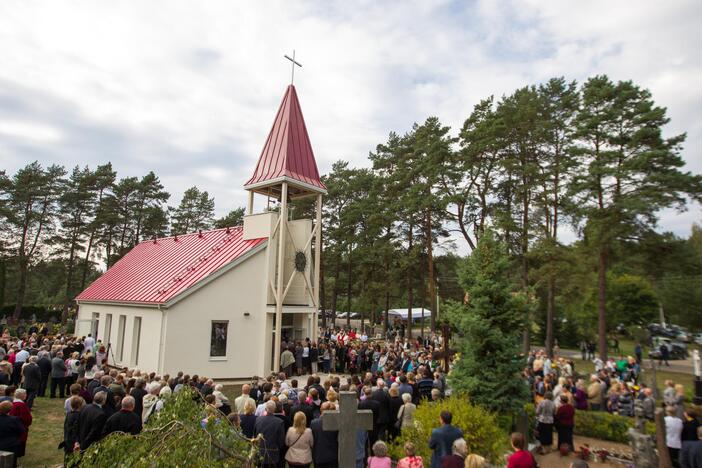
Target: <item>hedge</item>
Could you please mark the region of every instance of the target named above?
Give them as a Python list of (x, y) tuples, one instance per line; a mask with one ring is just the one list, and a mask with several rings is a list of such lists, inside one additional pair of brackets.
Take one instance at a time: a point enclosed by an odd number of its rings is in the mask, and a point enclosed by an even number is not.
[(471, 404), (466, 397), (453, 396), (436, 402), (429, 402), (423, 401), (417, 408), (414, 415), (415, 427), (402, 429), (402, 433), (389, 447), (390, 456), (395, 460), (404, 457), (403, 445), (408, 441), (413, 442), (417, 450), (417, 455), (424, 457), (426, 467), (431, 457), (431, 451), (428, 446), (432, 430), (439, 426), (439, 416), (442, 411), (450, 411), (452, 415), (452, 424), (462, 429), (470, 453), (476, 453), (496, 463), (508, 447), (508, 434), (501, 426), (498, 416), (480, 407)]
[[(628, 433), (628, 429), (634, 427), (634, 418), (611, 414), (605, 411), (590, 411), (576, 410), (574, 425), (574, 434), (597, 439), (627, 444), (629, 443)], [(535, 409), (533, 404), (526, 404), (525, 409), (529, 417), (530, 427), (534, 428), (536, 424), (535, 415)], [(655, 435), (655, 423), (648, 421), (645, 424), (645, 432), (651, 435)]]
[[(56, 321), (60, 321), (62, 312), (61, 309), (49, 309), (43, 306), (29, 305), (23, 305), (20, 316), (20, 320), (28, 321), (32, 319), (32, 315), (36, 315), (36, 321), (41, 322), (47, 322), (52, 318)], [(4, 316), (8, 318), (12, 317), (15, 307), (14, 303), (10, 305), (6, 305), (0, 308), (0, 317)]]

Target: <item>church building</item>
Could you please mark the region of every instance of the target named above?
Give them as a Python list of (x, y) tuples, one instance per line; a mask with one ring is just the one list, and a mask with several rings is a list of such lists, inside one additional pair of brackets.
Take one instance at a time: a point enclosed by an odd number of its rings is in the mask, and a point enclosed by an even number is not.
[[(77, 297), (76, 336), (91, 334), (110, 346), (108, 363), (173, 375), (178, 371), (221, 379), (242, 379), (279, 369), (281, 339), (317, 339), (322, 197), (327, 189), (321, 181), (295, 88), (291, 84), (287, 89), (253, 175), (244, 186), (248, 193), (248, 205), (243, 225), (140, 242)], [(287, 203), (311, 196), (315, 207), (315, 219), (292, 219)], [(264, 212), (254, 213), (254, 198), (265, 196), (268, 202)], [(273, 199), (276, 209), (268, 209)]]

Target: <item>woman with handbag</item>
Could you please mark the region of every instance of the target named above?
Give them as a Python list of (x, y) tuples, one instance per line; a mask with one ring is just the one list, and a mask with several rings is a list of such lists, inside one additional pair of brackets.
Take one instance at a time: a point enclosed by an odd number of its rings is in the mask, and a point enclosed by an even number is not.
[(293, 426), (288, 429), (285, 440), (285, 443), (288, 448), (285, 457), (289, 467), (304, 468), (309, 468), (312, 461), (312, 448), (314, 443), (313, 436), (311, 429), (307, 427), (306, 417), (303, 411), (297, 411), (294, 417)]
[(416, 410), (416, 405), (411, 402), (412, 396), (408, 393), (402, 393), (403, 406), (399, 409), (397, 417), (396, 427), (400, 433), (402, 429), (413, 426), (414, 422), (414, 414)]

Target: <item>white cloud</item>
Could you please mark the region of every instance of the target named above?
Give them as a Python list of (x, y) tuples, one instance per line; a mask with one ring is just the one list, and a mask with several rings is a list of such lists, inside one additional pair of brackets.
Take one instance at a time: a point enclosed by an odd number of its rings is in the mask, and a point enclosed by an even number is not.
[[(153, 168), (173, 195), (171, 203), (176, 205), (183, 190), (194, 184), (216, 196), (218, 215), (246, 202), (240, 187), (253, 169), (289, 77), (289, 62), (282, 57), (294, 48), (303, 67), (296, 72), (296, 84), (321, 173), (329, 170), (334, 160), (344, 158), (359, 166), (367, 164), (366, 155), (392, 131), (403, 132), (432, 113), (456, 130), (479, 99), (561, 75), (581, 81), (596, 73), (607, 73), (613, 79), (631, 79), (652, 91), (657, 103), (667, 107), (671, 118), (668, 133), (688, 132), (685, 155), (689, 170), (702, 173), (702, 121), (698, 115), (702, 104), (702, 64), (698, 59), (702, 38), (698, 31), (702, 13), (699, 2), (560, 2), (556, 1), (400, 2), (250, 2), (120, 1), (25, 1), (0, 2), (0, 122), (21, 122), (0, 135), (3, 168), (12, 171), (34, 159), (65, 164), (98, 164), (110, 158), (121, 176), (140, 175)], [(691, 221), (701, 219), (698, 206), (683, 216), (664, 211), (662, 227), (687, 235)]]

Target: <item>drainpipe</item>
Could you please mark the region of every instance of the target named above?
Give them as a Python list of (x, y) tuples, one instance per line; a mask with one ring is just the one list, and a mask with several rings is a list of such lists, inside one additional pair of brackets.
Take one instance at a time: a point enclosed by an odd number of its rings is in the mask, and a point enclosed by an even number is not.
[(164, 309), (162, 309), (161, 304), (157, 304), (157, 308), (161, 313), (161, 324), (159, 345), (158, 360), (158, 373), (162, 375), (164, 370), (165, 346), (165, 341), (166, 319), (166, 314)]

